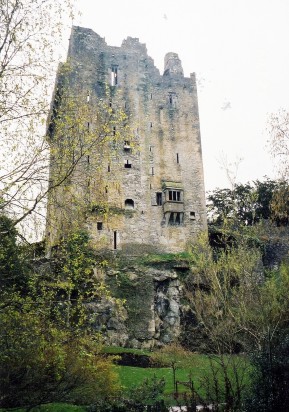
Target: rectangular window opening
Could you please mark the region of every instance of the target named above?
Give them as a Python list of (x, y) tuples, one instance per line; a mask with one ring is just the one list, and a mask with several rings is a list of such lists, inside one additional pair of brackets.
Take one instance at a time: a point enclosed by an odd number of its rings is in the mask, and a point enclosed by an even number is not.
[(154, 174), (154, 166), (153, 168), (152, 166), (151, 171), (152, 177)]
[(131, 168), (132, 167), (131, 163), (129, 163), (128, 159), (127, 161), (124, 165), (125, 168)]
[(117, 135), (116, 134), (116, 126), (113, 126), (112, 131), (113, 136)]
[(100, 230), (98, 231), (103, 230), (103, 222), (97, 222), (97, 230)]
[(87, 162), (89, 165), (90, 161), (90, 157), (91, 156), (87, 155)]
[(175, 190), (169, 190), (169, 201), (181, 202), (181, 191)]
[(195, 220), (196, 215), (195, 212), (190, 212), (190, 218), (191, 220)]
[(177, 162), (179, 165), (179, 154), (177, 152)]
[(156, 200), (157, 206), (161, 206), (162, 204), (162, 192), (156, 192)]
[(183, 213), (181, 212), (171, 212), (169, 217), (168, 224), (168, 225), (177, 226), (181, 225), (183, 222)]
[(132, 151), (131, 150), (130, 142), (127, 140), (125, 140), (124, 143), (124, 148), (123, 146), (124, 151), (128, 152)]
[(108, 169), (107, 169), (109, 173), (111, 170), (110, 164), (108, 164), (108, 165)]

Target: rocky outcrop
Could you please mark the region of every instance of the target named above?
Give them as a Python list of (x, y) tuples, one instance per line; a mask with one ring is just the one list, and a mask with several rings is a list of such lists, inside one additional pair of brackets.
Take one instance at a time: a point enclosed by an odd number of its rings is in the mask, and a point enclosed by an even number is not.
[(94, 325), (97, 330), (102, 331), (106, 342), (111, 345), (124, 346), (138, 348), (150, 348), (162, 346), (176, 340), (180, 334), (181, 316), (180, 303), (182, 288), (176, 269), (159, 269), (134, 266), (123, 268), (119, 270), (107, 270), (106, 281), (113, 296), (122, 302), (118, 308), (114, 302), (108, 300), (89, 305), (89, 309), (95, 318)]

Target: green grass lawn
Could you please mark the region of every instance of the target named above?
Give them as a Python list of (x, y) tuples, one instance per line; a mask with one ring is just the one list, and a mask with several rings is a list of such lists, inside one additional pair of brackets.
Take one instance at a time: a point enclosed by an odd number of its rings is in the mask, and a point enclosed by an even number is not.
[[(117, 371), (119, 375), (120, 381), (124, 389), (128, 389), (139, 386), (145, 379), (150, 379), (155, 376), (158, 379), (165, 378), (165, 394), (171, 394), (174, 392), (173, 381), (173, 371), (171, 367), (153, 368), (144, 368), (125, 366), (117, 366)], [(196, 385), (199, 386), (200, 380), (208, 371), (209, 363), (206, 357), (201, 355), (194, 355), (195, 361), (196, 362), (195, 367), (193, 364), (188, 367), (177, 367), (176, 372), (176, 380), (183, 382), (193, 380)], [(183, 392), (186, 390), (184, 386), (180, 386), (180, 391)]]
[[(115, 368), (119, 376), (120, 382), (124, 392), (128, 392), (132, 389), (141, 386), (144, 381), (153, 379), (154, 377), (165, 380), (164, 397), (167, 404), (175, 404), (173, 400), (174, 388), (174, 384), (172, 364), (176, 365), (176, 381), (185, 382), (193, 381), (195, 390), (201, 398), (208, 399), (206, 383), (213, 382), (214, 375), (222, 392), (224, 388), (224, 368), (220, 367), (221, 360), (226, 364), (226, 371), (234, 388), (235, 381), (234, 369), (238, 371), (238, 378), (242, 380), (245, 386), (249, 384), (249, 376), (251, 369), (249, 362), (245, 357), (235, 355), (231, 356), (215, 357), (204, 355), (179, 351), (163, 352), (153, 352), (142, 350), (111, 347), (103, 349), (106, 354), (117, 355), (124, 352), (151, 356), (155, 365), (160, 367), (141, 368), (137, 367), (116, 365)], [(31, 412), (84, 412), (86, 408), (78, 406), (63, 404), (52, 404), (34, 408)], [(181, 384), (177, 386), (179, 394), (185, 393), (189, 393), (189, 389), (185, 386)], [(10, 409), (10, 411), (19, 412), (24, 412), (26, 409)], [(0, 412), (5, 412), (1, 408)], [(211, 361), (213, 358), (213, 365)]]
[[(224, 389), (224, 369), (220, 367), (219, 363), (220, 359), (215, 357), (212, 365), (209, 356), (197, 354), (190, 354), (190, 357), (181, 358), (176, 357), (173, 359), (176, 363), (176, 381), (185, 382), (193, 381), (195, 390), (201, 398), (207, 399), (208, 382), (213, 382), (213, 374), (216, 377), (221, 391)], [(173, 370), (171, 366), (152, 368), (144, 368), (125, 366), (118, 366), (116, 367), (121, 383), (125, 391), (137, 387), (146, 379), (151, 379), (155, 376), (158, 379), (165, 378), (165, 388), (164, 393), (166, 398), (172, 397), (174, 390)], [(238, 378), (243, 381), (244, 386), (249, 384), (250, 365), (246, 358), (235, 355), (228, 357), (224, 356), (223, 360), (227, 365), (227, 372), (233, 387), (235, 384), (234, 368), (237, 367), (238, 373)], [(189, 392), (189, 389), (181, 383), (178, 387), (179, 393)], [(165, 362), (169, 363), (172, 359), (168, 356)]]

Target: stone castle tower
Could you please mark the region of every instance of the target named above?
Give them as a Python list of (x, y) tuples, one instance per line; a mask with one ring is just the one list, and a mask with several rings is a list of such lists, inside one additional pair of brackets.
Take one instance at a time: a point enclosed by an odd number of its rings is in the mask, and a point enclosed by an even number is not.
[[(94, 104), (105, 101), (109, 112), (121, 109), (126, 117), (121, 126), (111, 121), (109, 139), (103, 139), (101, 145), (91, 146), (65, 182), (51, 192), (48, 202), (47, 238), (50, 245), (54, 245), (68, 228), (72, 228), (75, 222), (89, 231), (96, 248), (124, 251), (131, 254), (148, 251), (165, 252), (178, 252), (184, 250), (188, 243), (192, 243), (199, 233), (206, 230), (206, 214), (196, 79), (194, 73), (188, 78), (184, 77), (181, 61), (176, 53), (166, 53), (164, 73), (160, 74), (153, 61), (147, 54), (146, 47), (136, 38), (129, 37), (118, 47), (108, 46), (103, 38), (89, 29), (73, 26), (68, 55), (72, 71), (68, 75), (70, 96), (85, 95), (86, 104), (93, 108)], [(52, 152), (50, 169), (51, 181), (55, 181), (58, 173), (54, 161), (57, 155), (54, 149), (61, 140), (62, 146), (69, 145), (69, 135), (59, 137), (53, 124), (59, 103), (55, 97), (48, 132)], [(87, 118), (82, 120), (91, 131), (100, 120)], [(57, 76), (56, 96), (59, 91), (63, 76)], [(118, 134), (118, 142), (113, 148), (113, 138)], [(78, 192), (81, 207), (74, 198)], [(107, 152), (102, 149), (106, 144)]]

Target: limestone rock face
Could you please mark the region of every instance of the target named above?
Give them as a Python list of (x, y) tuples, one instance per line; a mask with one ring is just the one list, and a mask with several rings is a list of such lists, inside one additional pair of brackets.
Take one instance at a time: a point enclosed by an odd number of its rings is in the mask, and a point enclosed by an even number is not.
[(138, 348), (148, 348), (159, 347), (172, 342), (180, 335), (181, 316), (180, 301), (182, 290), (181, 283), (175, 270), (171, 269), (161, 269), (143, 268), (135, 266), (136, 267), (124, 268), (120, 271), (108, 271), (107, 282), (113, 295), (123, 300), (123, 308), (122, 315), (118, 314), (114, 305), (110, 302), (101, 302), (91, 309), (95, 311), (97, 320), (94, 327), (102, 331), (108, 344)]

